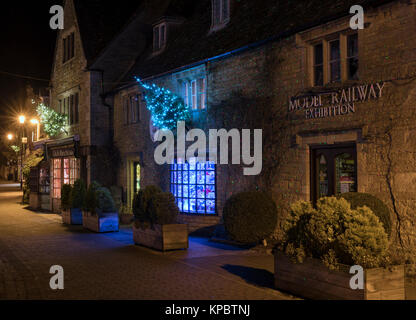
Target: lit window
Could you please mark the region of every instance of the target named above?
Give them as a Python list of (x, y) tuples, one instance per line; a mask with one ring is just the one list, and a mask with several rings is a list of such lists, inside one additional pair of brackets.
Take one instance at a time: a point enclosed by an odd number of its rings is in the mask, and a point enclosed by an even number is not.
[(62, 182), (61, 165), (61, 159), (54, 159), (53, 162), (53, 198), (56, 199), (60, 199), (61, 197), (61, 191), (62, 185), (61, 180)]
[(333, 82), (340, 81), (341, 77), (341, 63), (340, 46), (340, 42), (339, 40), (336, 40), (329, 42), (329, 51), (330, 55), (329, 59), (330, 71), (330, 81)]
[(158, 51), (162, 49), (163, 49), (166, 44), (167, 37), (166, 32), (166, 24), (164, 23), (154, 27), (154, 43), (153, 41), (154, 47), (154, 51)]
[(184, 213), (210, 215), (216, 214), (216, 166), (214, 162), (198, 163), (195, 158), (188, 163), (177, 163), (171, 166), (171, 193), (175, 196), (180, 212)]
[(354, 35), (349, 35), (347, 38), (347, 57), (348, 75), (348, 79), (351, 80), (358, 80), (358, 70), (359, 66), (358, 53), (358, 34), (352, 34)]
[(75, 158), (54, 158), (52, 164), (53, 180), (53, 199), (61, 199), (61, 189), (64, 184), (69, 184), (73, 185), (76, 180), (80, 178), (80, 160)]
[(314, 46), (314, 85), (318, 86), (322, 86), (323, 84), (323, 44), (319, 44)]
[(212, 0), (212, 26), (213, 28), (218, 27), (220, 27), (224, 25), (229, 21), (230, 17), (230, 4), (229, 0)]

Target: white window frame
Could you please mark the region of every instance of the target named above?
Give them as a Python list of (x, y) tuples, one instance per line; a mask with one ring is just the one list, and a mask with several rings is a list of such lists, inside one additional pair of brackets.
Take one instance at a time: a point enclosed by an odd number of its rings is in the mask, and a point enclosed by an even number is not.
[[(214, 31), (218, 30), (224, 27), (230, 20), (230, 0), (212, 0), (212, 23), (211, 30)], [(219, 7), (219, 17), (217, 22), (216, 15), (218, 9)], [(225, 4), (227, 9), (227, 14), (225, 14), (224, 7)]]
[[(155, 26), (154, 25), (153, 32), (153, 41), (154, 51), (156, 52), (162, 50), (166, 46), (167, 38), (167, 25), (166, 23), (162, 23)], [(156, 36), (156, 30), (157, 32), (157, 39), (155, 38)]]
[(191, 107), (193, 111), (198, 110), (198, 85), (197, 80), (192, 80), (191, 83), (190, 90), (191, 90), (190, 94), (191, 98)]

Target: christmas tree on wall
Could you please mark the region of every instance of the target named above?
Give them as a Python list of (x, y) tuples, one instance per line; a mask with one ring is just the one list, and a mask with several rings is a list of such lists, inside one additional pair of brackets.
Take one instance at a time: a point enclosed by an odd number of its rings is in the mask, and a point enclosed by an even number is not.
[(41, 123), (44, 127), (44, 131), (49, 137), (53, 137), (57, 136), (62, 133), (66, 133), (65, 129), (67, 122), (67, 116), (59, 113), (43, 104), (39, 104), (36, 110), (39, 117)]
[(175, 130), (177, 126), (177, 122), (183, 121), (185, 122), (189, 122), (190, 116), (189, 108), (185, 104), (182, 98), (176, 95), (167, 89), (159, 87), (154, 84), (149, 85), (142, 82), (140, 79), (136, 78), (137, 82), (146, 90), (145, 97), (146, 104), (152, 115), (152, 119), (155, 126), (162, 130)]

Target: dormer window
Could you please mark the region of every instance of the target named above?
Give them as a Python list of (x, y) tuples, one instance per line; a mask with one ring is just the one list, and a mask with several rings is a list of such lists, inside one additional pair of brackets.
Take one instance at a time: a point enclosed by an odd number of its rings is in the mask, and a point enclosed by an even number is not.
[(167, 27), (165, 22), (154, 27), (153, 31), (154, 37), (153, 36), (154, 42), (153, 47), (155, 52), (158, 51), (162, 50), (165, 47), (167, 38)]
[(228, 0), (212, 0), (212, 27), (211, 29), (215, 31), (222, 28), (229, 22), (230, 18), (230, 1)]

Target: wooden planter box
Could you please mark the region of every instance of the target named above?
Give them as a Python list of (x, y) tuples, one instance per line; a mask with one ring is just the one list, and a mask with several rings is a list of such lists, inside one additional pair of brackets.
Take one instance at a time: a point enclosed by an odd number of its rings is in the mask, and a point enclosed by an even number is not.
[(345, 270), (339, 271), (331, 271), (317, 259), (305, 259), (304, 264), (295, 264), (286, 256), (280, 252), (275, 252), (275, 285), (276, 289), (286, 291), (305, 298), (321, 300), (405, 300), (405, 277), (404, 266), (395, 266), (391, 270), (382, 268), (364, 270), (365, 284), (365, 290), (352, 290), (350, 287), (350, 280), (355, 275), (349, 274), (349, 267), (345, 266)]
[(184, 224), (173, 224), (169, 225), (155, 225), (153, 230), (152, 228), (143, 229), (134, 225), (133, 228), (133, 234), (134, 242), (139, 245), (162, 251), (174, 250), (187, 249), (189, 248), (188, 229), (188, 225)]
[(93, 216), (90, 212), (86, 212), (82, 212), (83, 223), (83, 227), (89, 230), (99, 233), (118, 232), (119, 230), (119, 220), (118, 213), (105, 213), (94, 215)]
[(61, 214), (63, 223), (65, 224), (72, 225), (82, 225), (83, 223), (83, 219), (82, 210), (80, 209), (69, 209), (67, 210), (62, 210)]

